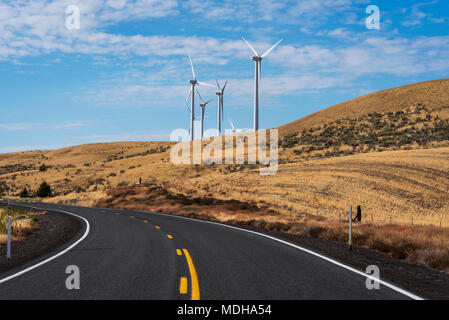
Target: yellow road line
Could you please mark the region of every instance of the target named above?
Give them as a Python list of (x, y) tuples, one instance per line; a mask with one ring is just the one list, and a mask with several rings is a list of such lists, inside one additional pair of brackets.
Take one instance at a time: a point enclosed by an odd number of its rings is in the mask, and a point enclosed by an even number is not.
[(169, 235), (166, 236), (170, 239), (173, 239), (173, 236)]
[(179, 290), (180, 294), (187, 294), (188, 285), (187, 280), (187, 278), (185, 277), (181, 277), (180, 281), (180, 285)]
[(144, 223), (150, 223), (146, 220), (144, 220)]
[(182, 255), (182, 253), (180, 249), (176, 249), (177, 255), (180, 256)]
[(160, 227), (159, 226), (155, 226), (155, 228), (160, 229)]
[(134, 216), (130, 216), (131, 219), (135, 219), (135, 217)]
[(193, 261), (187, 249), (183, 249), (184, 254), (186, 258), (190, 273), (191, 277), (191, 300), (200, 300), (200, 296), (198, 280), (197, 274), (194, 266)]

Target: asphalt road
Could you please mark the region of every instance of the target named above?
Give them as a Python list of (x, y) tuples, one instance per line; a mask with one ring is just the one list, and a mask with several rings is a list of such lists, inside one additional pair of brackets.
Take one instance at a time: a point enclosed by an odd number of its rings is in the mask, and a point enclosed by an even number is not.
[[(411, 299), (405, 295), (384, 285), (378, 290), (367, 290), (366, 277), (294, 247), (262, 236), (226, 226), (159, 214), (117, 210), (88, 208), (46, 204), (31, 204), (38, 208), (69, 211), (83, 217), (89, 222), (90, 230), (85, 239), (65, 254), (33, 270), (0, 284), (0, 299), (166, 299), (237, 300), (358, 299)], [(80, 271), (80, 290), (70, 290), (66, 289), (66, 267), (76, 265)], [(0, 275), (0, 280), (19, 271), (19, 269)]]

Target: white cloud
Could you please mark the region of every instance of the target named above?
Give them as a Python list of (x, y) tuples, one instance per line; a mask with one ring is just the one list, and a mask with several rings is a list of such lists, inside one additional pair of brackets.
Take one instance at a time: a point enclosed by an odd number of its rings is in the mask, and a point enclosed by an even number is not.
[(401, 22), (402, 25), (408, 27), (415, 27), (421, 25), (426, 21), (429, 21), (433, 23), (444, 23), (449, 18), (445, 17), (435, 17), (432, 13), (428, 13), (421, 10), (421, 8), (439, 3), (439, 0), (433, 0), (435, 1), (422, 2), (412, 5), (410, 9), (404, 9), (404, 13), (410, 12), (406, 17), (406, 19)]
[[(225, 73), (230, 80), (229, 90), (235, 98), (229, 102), (238, 106), (251, 100), (252, 84), (252, 65), (248, 62), (243, 71), (233, 67), (236, 62), (246, 60), (250, 54), (240, 39), (226, 39), (203, 37), (124, 35), (104, 32), (104, 27), (124, 21), (176, 15), (181, 8), (217, 20), (237, 19), (241, 22), (264, 21), (281, 21), (281, 24), (298, 23), (304, 33), (313, 34), (313, 24), (325, 22), (332, 16), (345, 22), (348, 16), (340, 13), (352, 14), (353, 6), (367, 1), (329, 0), (280, 1), (276, 0), (247, 0), (235, 1), (187, 0), (180, 5), (174, 0), (139, 0), (135, 1), (115, 0), (103, 0), (81, 1), (82, 22), (80, 31), (68, 31), (65, 27), (65, 6), (72, 3), (68, 0), (48, 1), (38, 0), (6, 3), (0, 3), (0, 58), (20, 63), (22, 57), (45, 55), (51, 53), (75, 54), (90, 57), (93, 64), (116, 64), (126, 69), (120, 73), (112, 74), (97, 86), (84, 89), (83, 98), (98, 105), (131, 105), (140, 106), (161, 105), (181, 107), (188, 89), (185, 76), (189, 77), (186, 55), (189, 48), (202, 77), (202, 70), (213, 68)], [(267, 59), (269, 63), (269, 72), (265, 73), (266, 61), (263, 65), (262, 84), (265, 88), (264, 95), (280, 96), (330, 88), (343, 88), (363, 75), (378, 74), (405, 76), (433, 72), (441, 75), (449, 70), (449, 36), (404, 38), (382, 36), (373, 36), (371, 32), (355, 33), (346, 27), (323, 29), (321, 35), (324, 40), (334, 37), (339, 40), (323, 41), (309, 45), (285, 41)], [(266, 27), (256, 26), (249, 28), (249, 33), (271, 34), (283, 32), (271, 26)], [(272, 46), (272, 40), (260, 37), (251, 43), (261, 52)], [(415, 14), (420, 17), (419, 5), (415, 7)], [(312, 28), (302, 22), (312, 20)], [(60, 59), (48, 62), (61, 63)], [(225, 72), (219, 66), (227, 66)], [(16, 124), (16, 129), (25, 124)]]
[(108, 142), (133, 141), (159, 141), (163, 140), (165, 141), (169, 141), (170, 133), (169, 132), (165, 133), (137, 133), (115, 134), (107, 134), (89, 135), (76, 137), (76, 139), (89, 141), (91, 143), (99, 142), (103, 143)]
[(89, 122), (77, 121), (71, 121), (69, 122), (54, 122), (50, 123), (36, 122), (28, 122), (6, 123), (0, 123), (0, 131), (20, 131), (43, 130), (70, 130), (87, 127)]

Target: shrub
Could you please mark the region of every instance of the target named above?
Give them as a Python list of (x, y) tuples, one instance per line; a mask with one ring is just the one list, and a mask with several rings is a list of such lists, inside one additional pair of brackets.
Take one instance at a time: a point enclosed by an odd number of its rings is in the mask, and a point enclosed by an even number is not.
[(82, 193), (86, 191), (85, 189), (80, 186), (74, 186), (73, 189), (74, 192), (77, 193)]
[(26, 187), (20, 192), (19, 197), (24, 198), (28, 198), (30, 196), (28, 191)]
[(47, 170), (47, 166), (44, 164), (43, 164), (39, 167), (39, 171), (42, 172), (48, 171)]
[(39, 197), (43, 198), (50, 197), (52, 192), (50, 186), (45, 180), (39, 187), (36, 194)]

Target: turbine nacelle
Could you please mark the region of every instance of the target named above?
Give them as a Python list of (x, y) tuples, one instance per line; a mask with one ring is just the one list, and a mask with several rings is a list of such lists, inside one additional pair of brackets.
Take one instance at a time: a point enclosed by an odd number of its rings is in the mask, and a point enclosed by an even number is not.
[(260, 80), (261, 62), (263, 58), (264, 58), (275, 48), (282, 42), (282, 39), (275, 44), (268, 50), (264, 54), (260, 55), (252, 45), (242, 36), (242, 40), (254, 55), (250, 59), (256, 62), (255, 74), (254, 89), (254, 131), (259, 131), (259, 84)]
[(196, 80), (190, 80), (189, 83), (193, 85), (197, 85), (198, 83), (198, 81)]

